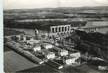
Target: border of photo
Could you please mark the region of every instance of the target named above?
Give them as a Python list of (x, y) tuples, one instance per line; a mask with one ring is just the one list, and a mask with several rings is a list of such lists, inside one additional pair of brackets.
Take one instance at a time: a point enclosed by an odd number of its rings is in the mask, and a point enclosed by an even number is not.
[(0, 73), (4, 73), (3, 68), (3, 0), (0, 0)]

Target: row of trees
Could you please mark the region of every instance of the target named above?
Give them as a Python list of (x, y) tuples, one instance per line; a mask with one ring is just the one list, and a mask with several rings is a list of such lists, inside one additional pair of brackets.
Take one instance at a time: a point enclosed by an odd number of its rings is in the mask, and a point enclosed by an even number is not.
[(15, 22), (17, 21), (10, 19), (12, 20), (8, 19), (10, 20), (4, 20), (4, 27), (17, 28), (27, 28), (32, 29), (37, 28), (38, 29), (47, 30), (48, 29), (49, 31), (49, 27), (54, 25), (58, 25), (56, 26), (61, 25), (71, 24), (72, 27), (85, 26), (86, 22), (80, 22), (82, 21), (77, 22), (79, 21), (75, 22), (74, 20), (74, 22), (70, 21), (72, 22), (68, 21), (38, 21), (34, 22), (36, 21), (32, 22)]

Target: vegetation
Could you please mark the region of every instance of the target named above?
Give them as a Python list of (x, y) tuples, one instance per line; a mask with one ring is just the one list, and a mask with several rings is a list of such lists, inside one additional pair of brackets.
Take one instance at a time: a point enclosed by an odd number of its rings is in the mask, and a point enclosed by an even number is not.
[(49, 30), (49, 26), (57, 25), (61, 25), (72, 24), (70, 25), (75, 27), (76, 26), (83, 26), (87, 23), (83, 21), (84, 22), (81, 21), (77, 22), (79, 21), (75, 22), (74, 20), (74, 22), (60, 21), (44, 21), (30, 22), (17, 22), (14, 20), (4, 20), (4, 25), (5, 23), (4, 27), (17, 28), (25, 28), (34, 29), (35, 28), (43, 30)]
[(76, 30), (70, 38), (75, 41), (75, 43), (78, 45), (75, 47), (78, 51), (79, 50), (83, 53), (84, 53), (88, 52), (89, 54), (94, 56), (99, 57), (107, 61), (108, 63), (108, 57), (105, 55), (108, 55), (108, 39), (107, 35), (95, 32), (93, 33), (87, 33), (83, 31)]
[(16, 35), (23, 33), (25, 32), (23, 32), (17, 31), (9, 28), (5, 28), (4, 30), (4, 34), (5, 36)]

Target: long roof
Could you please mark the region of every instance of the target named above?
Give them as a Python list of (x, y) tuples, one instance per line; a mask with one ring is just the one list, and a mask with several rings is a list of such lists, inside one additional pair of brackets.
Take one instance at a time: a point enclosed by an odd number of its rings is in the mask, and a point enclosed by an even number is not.
[(87, 24), (83, 27), (81, 28), (92, 28), (99, 27), (97, 28), (104, 27), (108, 27), (108, 21), (94, 21), (92, 22), (87, 22)]

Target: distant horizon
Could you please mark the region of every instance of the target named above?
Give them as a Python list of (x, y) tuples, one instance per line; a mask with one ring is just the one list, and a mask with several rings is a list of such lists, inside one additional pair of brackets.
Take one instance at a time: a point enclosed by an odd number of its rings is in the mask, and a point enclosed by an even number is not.
[(33, 9), (48, 8), (57, 8), (70, 7), (74, 7), (72, 8), (79, 7), (89, 7), (104, 6), (108, 6), (108, 0), (4, 0), (4, 4), (3, 8), (4, 10), (19, 9)]
[[(84, 6), (80, 7), (51, 7), (47, 8), (49, 7), (45, 8), (25, 8), (25, 10), (34, 9), (49, 9), (62, 8), (87, 8), (100, 7), (108, 7), (108, 6)], [(2, 9), (5, 10), (24, 10), (22, 9)]]

